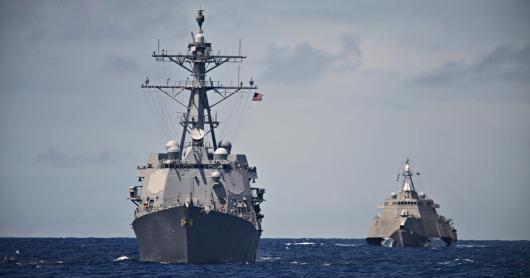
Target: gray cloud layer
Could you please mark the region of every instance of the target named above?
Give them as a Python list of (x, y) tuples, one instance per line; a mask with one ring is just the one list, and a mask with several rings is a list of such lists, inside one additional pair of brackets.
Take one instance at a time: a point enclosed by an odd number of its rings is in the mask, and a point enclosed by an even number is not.
[(462, 61), (451, 61), (433, 70), (421, 73), (411, 80), (414, 83), (420, 85), (434, 85), (432, 86), (451, 84), (462, 82), (487, 82), (498, 81), (530, 83), (530, 44), (520, 48), (508, 46), (500, 46), (483, 56), (469, 63)]
[(335, 53), (328, 50), (324, 50), (316, 48), (307, 43), (296, 44), (293, 46), (286, 46), (270, 45), (266, 56), (265, 69), (262, 74), (262, 78), (286, 84), (290, 84), (301, 83), (309, 81), (316, 81), (329, 71), (337, 71), (341, 72), (348, 71), (352, 72), (361, 66), (361, 52), (358, 40), (352, 34), (342, 34), (338, 40), (340, 47), (339, 51)]
[[(417, 185), (442, 205), (441, 213), (454, 219), (463, 239), (530, 239), (530, 225), (527, 219), (530, 170), (530, 98), (527, 78), (530, 13), (529, 1), (345, 1), (336, 3), (303, 1), (204, 1), (206, 12), (205, 34), (216, 50), (230, 54), (237, 52), (237, 41), (240, 36), (247, 59), (241, 68), (242, 81), (261, 73), (256, 80), (266, 99), (241, 109), (243, 98), (233, 98), (218, 106), (221, 129), (240, 130), (224, 137), (234, 143), (234, 152), (247, 154), (250, 162), (258, 167), (260, 175), (257, 185), (267, 188), (267, 202), (263, 203), (265, 237), (365, 237), (378, 202), (400, 187), (393, 182), (402, 157), (410, 156), (424, 173)], [(134, 171), (153, 152), (162, 151), (166, 139), (177, 136), (168, 131), (167, 124), (178, 129), (176, 114), (182, 110), (159, 95), (145, 97), (138, 87), (147, 75), (153, 81), (182, 80), (190, 76), (167, 63), (155, 63), (151, 56), (159, 38), (168, 51), (185, 51), (191, 31), (196, 31), (195, 2), (121, 0), (105, 1), (23, 1), (0, 1), (0, 149), (0, 236), (134, 236), (129, 226), (134, 208), (125, 198), (129, 184), (136, 182)], [(211, 79), (229, 82), (237, 75), (237, 64), (228, 64), (210, 73)], [(43, 212), (42, 199), (53, 200)]]

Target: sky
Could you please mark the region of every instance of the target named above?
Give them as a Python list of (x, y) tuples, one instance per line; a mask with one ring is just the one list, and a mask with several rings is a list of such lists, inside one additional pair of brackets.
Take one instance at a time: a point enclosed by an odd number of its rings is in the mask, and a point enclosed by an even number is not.
[[(416, 188), (440, 204), (439, 213), (453, 219), (461, 239), (530, 239), (530, 44), (530, 5), (528, 1), (113, 1), (0, 1), (0, 236), (35, 237), (134, 237), (130, 224), (135, 206), (126, 199), (128, 187), (136, 184), (136, 165), (144, 165), (149, 153), (163, 151), (166, 140), (178, 137), (177, 116), (182, 107), (157, 94), (143, 92), (139, 86), (146, 78), (159, 83), (183, 80), (190, 76), (168, 63), (156, 63), (150, 56), (160, 38), (161, 48), (173, 53), (186, 50), (191, 31), (196, 32), (195, 9), (205, 8), (205, 37), (220, 53), (237, 54), (239, 38), (247, 58), (240, 66), (240, 80), (254, 79), (264, 97), (262, 102), (251, 102), (248, 95), (236, 96), (216, 109), (222, 124), (218, 138), (232, 140), (234, 152), (245, 153), (258, 172), (257, 186), (265, 187), (263, 237), (286, 237), (365, 238), (380, 204), (391, 192), (400, 190), (395, 177), (407, 156), (422, 175), (415, 179)], [(238, 65), (230, 64), (212, 71), (211, 78), (228, 84), (237, 82)]]

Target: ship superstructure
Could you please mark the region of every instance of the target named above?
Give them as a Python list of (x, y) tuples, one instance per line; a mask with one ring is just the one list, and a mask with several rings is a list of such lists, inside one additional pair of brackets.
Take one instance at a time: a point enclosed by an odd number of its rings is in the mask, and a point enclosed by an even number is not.
[[(157, 62), (172, 62), (190, 73), (192, 79), (173, 84), (154, 85), (148, 79), (140, 86), (145, 90), (163, 93), (185, 108), (180, 124), (182, 128), (180, 140), (170, 140), (165, 144), (166, 152), (149, 154), (146, 165), (137, 167), (138, 180), (140, 184), (129, 188), (129, 198), (136, 206), (132, 225), (138, 241), (141, 260), (163, 262), (213, 263), (230, 262), (254, 262), (259, 240), (262, 231), (261, 224), (263, 216), (260, 212), (260, 203), (263, 202), (264, 188), (250, 187), (257, 177), (257, 170), (247, 160), (246, 155), (234, 153), (231, 142), (225, 140), (217, 141), (215, 130), (220, 124), (216, 116), (212, 116), (212, 108), (237, 93), (254, 93), (257, 88), (252, 78), (246, 86), (241, 82), (235, 86), (225, 86), (206, 77), (209, 72), (228, 62), (240, 63), (246, 57), (241, 55), (223, 55), (213, 52), (211, 43), (207, 42), (202, 27), (205, 19), (203, 10), (199, 10), (196, 19), (199, 28), (197, 34), (192, 34), (193, 41), (188, 44), (188, 51), (184, 54), (171, 54), (164, 50), (154, 51), (152, 55)], [(180, 99), (186, 92), (190, 93), (187, 102)], [(212, 104), (208, 96), (213, 93), (216, 97)]]
[(375, 217), (367, 238), (368, 243), (374, 245), (380, 245), (401, 246), (406, 247), (411, 246), (420, 247), (430, 245), (433, 238), (440, 238), (448, 246), (455, 245), (457, 241), (457, 232), (452, 224), (452, 220), (438, 214), (436, 209), (440, 207), (424, 193), (417, 193), (413, 180), (414, 173), (411, 162), (408, 158), (403, 165), (401, 176), (402, 174), (401, 190), (397, 193), (392, 192), (388, 198), (378, 207), (382, 210)]

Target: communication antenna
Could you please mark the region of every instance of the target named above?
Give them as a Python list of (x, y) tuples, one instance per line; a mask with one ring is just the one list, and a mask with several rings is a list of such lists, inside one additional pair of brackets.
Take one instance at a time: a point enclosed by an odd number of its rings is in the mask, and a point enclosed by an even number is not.
[[(238, 63), (237, 72), (237, 84), (240, 84), (240, 63)], [(239, 46), (238, 55), (241, 56), (241, 38), (239, 38)]]
[[(222, 55), (219, 51), (217, 55), (211, 53), (211, 43), (205, 41), (202, 26), (205, 20), (202, 8), (198, 13), (196, 18), (199, 28), (196, 40), (193, 32), (190, 33), (192, 37), (192, 42), (188, 44), (188, 54), (174, 54), (162, 49), (160, 54), (153, 51), (153, 56), (157, 62), (171, 61), (191, 74), (192, 80), (187, 77), (185, 82), (180, 82), (170, 85), (170, 80), (167, 78), (165, 84), (151, 84), (146, 81), (140, 86), (145, 89), (153, 89), (158, 90), (183, 106), (187, 109), (179, 124), (183, 127), (179, 145), (183, 148), (187, 135), (191, 135), (191, 143), (195, 146), (204, 146), (205, 135), (210, 134), (213, 148), (217, 149), (217, 141), (214, 130), (218, 127), (219, 123), (212, 113), (212, 108), (231, 97), (237, 93), (254, 92), (258, 87), (254, 84), (249, 82), (249, 86), (244, 86), (240, 80), (240, 64), (246, 57), (241, 55), (241, 38), (239, 41), (239, 55)], [(224, 85), (219, 82), (206, 81), (206, 74), (212, 70), (228, 62), (238, 63), (238, 82), (237, 86), (228, 86)], [(189, 101), (187, 105), (176, 99), (176, 95), (185, 90), (190, 92)], [(222, 97), (211, 104), (208, 98), (208, 92), (215, 93)], [(179, 90), (176, 94), (173, 90)]]

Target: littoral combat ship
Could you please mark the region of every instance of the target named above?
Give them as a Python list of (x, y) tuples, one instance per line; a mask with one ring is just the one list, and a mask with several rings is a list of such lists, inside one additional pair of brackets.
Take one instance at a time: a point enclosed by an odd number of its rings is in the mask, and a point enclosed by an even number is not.
[[(140, 184), (129, 188), (129, 198), (136, 206), (132, 226), (139, 245), (140, 257), (141, 261), (199, 263), (254, 262), (259, 240), (262, 232), (261, 223), (263, 216), (259, 211), (265, 190), (250, 185), (257, 177), (256, 167), (250, 166), (245, 155), (232, 153), (232, 144), (225, 140), (217, 142), (214, 129), (220, 125), (216, 117), (212, 117), (211, 108), (237, 93), (254, 93), (254, 100), (261, 100), (262, 95), (255, 92), (257, 88), (251, 78), (248, 86), (244, 86), (242, 82), (234, 86), (224, 86), (218, 82), (206, 79), (206, 74), (212, 70), (227, 62), (240, 62), (247, 57), (239, 55), (224, 55), (213, 53), (211, 43), (207, 43), (201, 26), (205, 20), (203, 10), (199, 10), (196, 19), (199, 29), (197, 34), (193, 34), (186, 54), (171, 54), (164, 50), (154, 51), (152, 55), (158, 62), (172, 62), (191, 73), (192, 80), (181, 81), (175, 84), (151, 85), (148, 78), (141, 86), (146, 91), (161, 92), (186, 108), (180, 121), (182, 128), (182, 135), (179, 142), (170, 139), (165, 146), (167, 152), (150, 154), (145, 166), (138, 166), (137, 176)], [(176, 98), (183, 92), (190, 92), (189, 100), (185, 103)], [(208, 96), (212, 91), (218, 99), (211, 105)], [(210, 142), (206, 141), (207, 136), (211, 138)]]
[(425, 193), (417, 194), (412, 178), (414, 174), (411, 164), (411, 160), (407, 159), (402, 170), (402, 184), (400, 193), (391, 193), (390, 197), (385, 200), (383, 204), (378, 207), (383, 210), (380, 214), (376, 215), (368, 235), (367, 240), (368, 244), (409, 247), (421, 247), (431, 245), (432, 238), (439, 238), (448, 246), (456, 245), (457, 240), (457, 232), (452, 224), (452, 220), (438, 214), (436, 210), (440, 206), (432, 201)]

